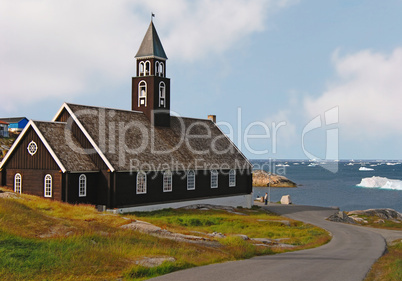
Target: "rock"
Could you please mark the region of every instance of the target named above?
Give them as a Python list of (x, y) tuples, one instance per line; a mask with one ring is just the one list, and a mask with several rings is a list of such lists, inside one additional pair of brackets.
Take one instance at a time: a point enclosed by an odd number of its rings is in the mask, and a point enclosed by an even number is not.
[(328, 216), (328, 220), (335, 222), (342, 222), (347, 223), (356, 224), (355, 220), (348, 216), (346, 212), (339, 211), (329, 217)]
[(392, 209), (386, 208), (388, 209), (377, 209), (357, 210), (348, 212), (348, 215), (355, 215), (372, 216), (376, 216), (384, 220), (395, 220), (402, 221), (402, 214)]
[(216, 232), (212, 232), (214, 233), (207, 234), (208, 236), (216, 238), (224, 238), (225, 236), (224, 234)]
[(273, 244), (273, 241), (271, 239), (263, 238), (251, 238), (252, 241), (261, 242), (259, 243), (265, 244), (269, 244), (269, 245)]
[(246, 241), (251, 239), (246, 235), (240, 234), (238, 234), (233, 235), (236, 236), (240, 237), (244, 240)]
[(281, 201), (280, 199), (281, 204), (292, 204), (292, 202), (290, 196), (291, 195), (284, 195), (283, 197), (282, 195)]
[(278, 175), (274, 174), (270, 174), (262, 170), (255, 170), (252, 175), (253, 181), (253, 186), (260, 187), (267, 187), (269, 182), (271, 187), (297, 187), (296, 183), (295, 183), (283, 176)]
[(153, 267), (161, 265), (162, 263), (166, 261), (171, 262), (175, 262), (176, 260), (175, 258), (171, 257), (144, 257), (144, 258), (140, 260), (135, 262), (136, 264), (141, 265), (147, 267)]

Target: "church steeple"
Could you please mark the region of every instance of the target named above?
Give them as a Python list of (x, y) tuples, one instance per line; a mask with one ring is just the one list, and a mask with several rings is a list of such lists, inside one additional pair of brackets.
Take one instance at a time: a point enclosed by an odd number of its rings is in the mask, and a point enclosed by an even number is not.
[(152, 21), (151, 22), (146, 33), (138, 51), (135, 57), (138, 59), (139, 58), (147, 57), (150, 58), (158, 58), (163, 60), (167, 60), (168, 59), (158, 35), (154, 25)]
[(151, 22), (138, 51), (135, 57), (137, 61), (137, 76), (132, 78), (132, 110), (142, 111), (155, 126), (170, 126), (170, 79), (166, 78), (166, 63), (167, 57), (154, 25), (152, 21)]

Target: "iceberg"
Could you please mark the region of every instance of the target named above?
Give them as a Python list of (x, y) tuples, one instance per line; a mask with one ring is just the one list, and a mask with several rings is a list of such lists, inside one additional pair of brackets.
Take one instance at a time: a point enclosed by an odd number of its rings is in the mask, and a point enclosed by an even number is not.
[(374, 171), (374, 169), (373, 168), (361, 167), (360, 166), (359, 171)]
[(375, 176), (368, 178), (364, 178), (362, 179), (360, 184), (356, 185), (360, 187), (371, 188), (389, 189), (394, 190), (402, 190), (402, 181), (400, 180), (389, 179), (385, 177), (380, 177)]

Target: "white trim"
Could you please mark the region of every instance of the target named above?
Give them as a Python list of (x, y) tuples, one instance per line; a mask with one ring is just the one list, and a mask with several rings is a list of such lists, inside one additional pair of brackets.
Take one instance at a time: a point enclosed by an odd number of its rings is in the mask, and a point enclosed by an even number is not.
[[(196, 178), (195, 174), (196, 175), (194, 170), (188, 170), (187, 173), (187, 190), (195, 190), (196, 184)], [(191, 188), (189, 188), (189, 173), (192, 172), (193, 182), (193, 187)]]
[[(235, 187), (236, 185), (236, 171), (235, 169), (231, 169), (229, 172), (229, 187)], [(233, 177), (234, 175), (234, 178), (232, 182), (231, 177)], [(232, 174), (233, 172), (233, 176)]]
[(114, 108), (107, 107), (91, 106), (83, 105), (79, 104), (69, 103), (64, 102), (63, 104), (57, 113), (53, 118), (51, 121), (40, 121), (43, 122), (47, 122), (51, 123), (52, 122), (62, 123), (66, 123), (68, 122), (55, 121), (59, 116), (64, 108), (69, 105), (83, 106), (86, 107), (94, 109), (103, 109), (119, 111), (134, 113), (138, 113), (143, 114), (143, 111), (129, 110)]
[(26, 133), (30, 126), (31, 127), (32, 127), (37, 134), (40, 139), (59, 167), (62, 171), (63, 173), (67, 171), (52, 149), (40, 131), (35, 124), (33, 120), (30, 120), (21, 133), (8, 152), (3, 160), (0, 164), (0, 169), (3, 167), (6, 162)]
[[(87, 178), (85, 174), (81, 174), (79, 177), (79, 197), (86, 197), (87, 191)], [(81, 193), (81, 178), (83, 178), (84, 187), (83, 188), (83, 193)]]
[(62, 171), (64, 173), (67, 171), (63, 164), (61, 162), (56, 155), (53, 150), (44, 137), (33, 121), (31, 119), (32, 123), (31, 126), (35, 131), (53, 158), (59, 167)]
[(67, 104), (68, 103), (64, 102), (56, 114), (51, 121), (54, 122), (55, 122), (55, 121), (60, 115), (63, 110), (67, 105)]
[(22, 175), (20, 173), (16, 173), (14, 177), (14, 192), (17, 192), (16, 185), (17, 176), (19, 176), (19, 192), (17, 193), (21, 194), (22, 192)]
[[(160, 81), (159, 86), (159, 96), (158, 94), (159, 98), (159, 107), (164, 106), (162, 107), (166, 108), (166, 99), (167, 101), (166, 92), (166, 84), (162, 81)], [(163, 89), (163, 97), (162, 97), (161, 93), (161, 89)], [(161, 105), (161, 100), (163, 99), (163, 105)]]
[[(51, 198), (53, 193), (52, 187), (53, 183), (52, 180), (52, 176), (50, 174), (46, 174), (44, 180), (44, 197), (49, 198)], [(47, 180), (50, 180), (50, 185), (48, 188), (47, 185)], [(48, 191), (50, 191), (50, 195), (47, 195), (47, 188), (51, 189)]]
[[(146, 194), (147, 192), (147, 174), (145, 172), (141, 171), (137, 173), (136, 180), (136, 194)], [(144, 176), (144, 185), (145, 185), (143, 189), (143, 191), (139, 191), (138, 181), (139, 179), (139, 175)]]
[[(27, 147), (28, 153), (32, 156), (37, 153), (38, 148), (37, 144), (32, 140), (28, 145)], [(30, 149), (33, 147), (35, 149)]]
[(153, 59), (151, 58), (158, 59), (164, 61), (168, 60), (166, 59), (168, 58), (165, 58), (153, 55), (149, 56), (148, 54), (148, 56), (134, 57), (138, 60)]
[[(218, 188), (219, 184), (219, 173), (218, 171), (214, 169), (215, 170), (211, 170), (210, 179), (210, 184), (211, 188)], [(213, 177), (215, 177), (216, 175), (216, 185), (213, 185)]]
[(115, 170), (106, 157), (89, 134), (84, 128), (82, 124), (81, 123), (66, 103), (65, 107), (68, 112), (75, 122), (80, 129), (99, 155), (107, 166), (111, 172), (114, 172)]
[[(144, 106), (147, 107), (148, 90), (148, 86), (146, 81), (145, 80), (141, 80), (138, 84), (138, 107)], [(145, 87), (145, 97), (141, 96), (141, 87)], [(142, 105), (140, 101), (143, 98), (145, 101), (146, 102)], [(144, 83), (143, 84), (143, 85), (140, 84)]]
[(163, 192), (172, 192), (173, 190), (173, 183), (172, 172), (170, 171), (165, 171), (163, 174)]

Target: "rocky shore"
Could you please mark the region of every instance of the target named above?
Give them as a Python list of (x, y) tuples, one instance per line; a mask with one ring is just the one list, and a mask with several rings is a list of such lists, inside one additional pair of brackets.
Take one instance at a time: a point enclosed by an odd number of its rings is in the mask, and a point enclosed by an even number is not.
[(274, 174), (270, 174), (262, 170), (257, 170), (253, 171), (253, 186), (258, 187), (267, 187), (269, 182), (271, 187), (297, 187), (297, 184), (287, 178), (286, 177)]

